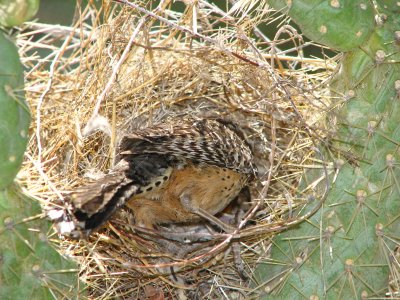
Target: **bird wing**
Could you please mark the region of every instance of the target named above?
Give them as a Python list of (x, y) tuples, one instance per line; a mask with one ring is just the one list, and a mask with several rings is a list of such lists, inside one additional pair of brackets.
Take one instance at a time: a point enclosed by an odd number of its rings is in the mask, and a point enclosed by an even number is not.
[(246, 142), (234, 131), (224, 124), (216, 120), (203, 119), (195, 121), (184, 121), (172, 124), (163, 124), (132, 133), (124, 136), (121, 141), (119, 148), (120, 158), (125, 159), (140, 153), (146, 153), (161, 154), (173, 157), (178, 161), (182, 159), (189, 160), (191, 163), (198, 164), (202, 163), (230, 169), (243, 173), (250, 174), (255, 172), (252, 153), (250, 148)]

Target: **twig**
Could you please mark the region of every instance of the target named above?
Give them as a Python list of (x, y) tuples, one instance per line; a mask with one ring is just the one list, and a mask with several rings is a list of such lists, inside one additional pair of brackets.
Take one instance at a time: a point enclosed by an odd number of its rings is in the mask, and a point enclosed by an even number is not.
[(74, 27), (58, 25), (40, 23), (36, 22), (25, 22), (26, 26), (27, 24), (29, 28), (34, 28), (37, 30), (33, 31), (24, 32), (19, 35), (21, 37), (25, 37), (35, 35), (35, 34), (48, 32), (51, 36), (61, 36), (63, 37), (69, 34), (71, 34), (76, 37), (81, 39), (83, 34), (83, 37), (89, 37), (90, 35), (91, 34), (84, 30), (83, 29), (80, 33), (76, 32), (75, 28)]
[(240, 59), (245, 61), (258, 67), (263, 67), (267, 64), (265, 62), (257, 61), (253, 59), (247, 58), (223, 46), (220, 41), (217, 40), (204, 35), (177, 24), (146, 9), (134, 3), (132, 3), (126, 0), (112, 0), (115, 2), (127, 5), (153, 18), (157, 19), (157, 20), (166, 24), (171, 27), (183, 32), (187, 33), (194, 37), (196, 37), (212, 44), (218, 48), (225, 53), (232, 55)]
[(99, 112), (102, 102), (105, 98), (107, 94), (110, 90), (117, 76), (117, 74), (122, 64), (125, 60), (129, 53), (131, 48), (134, 43), (134, 41), (139, 33), (147, 18), (143, 17), (139, 22), (131, 36), (126, 47), (125, 48), (119, 60), (114, 68), (112, 73), (105, 87), (100, 95), (98, 96), (96, 104), (91, 117), (84, 128), (83, 133), (84, 134), (90, 131), (90, 126), (94, 123), (96, 118), (99, 116)]
[(46, 88), (40, 97), (37, 105), (36, 118), (37, 122), (36, 127), (36, 135), (38, 151), (38, 159), (37, 157), (38, 166), (41, 167), (41, 161), (42, 149), (40, 132), (41, 126), (41, 108), (43, 104), (45, 98), (47, 94), (50, 90), (52, 86), (54, 75), (55, 69), (58, 63), (59, 59), (64, 52), (67, 46), (71, 40), (73, 35), (72, 31), (67, 39), (64, 42), (60, 48), (57, 54), (52, 62), (50, 66), (49, 79)]

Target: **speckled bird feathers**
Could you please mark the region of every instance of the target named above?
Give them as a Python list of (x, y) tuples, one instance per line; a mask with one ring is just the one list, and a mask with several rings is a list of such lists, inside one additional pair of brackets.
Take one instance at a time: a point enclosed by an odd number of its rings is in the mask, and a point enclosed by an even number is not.
[(199, 120), (190, 120), (186, 119), (161, 124), (135, 131), (123, 136), (117, 151), (117, 164), (102, 178), (85, 186), (78, 188), (67, 200), (67, 208), (64, 214), (57, 212), (51, 214), (58, 225), (59, 232), (74, 237), (87, 236), (92, 231), (108, 220), (113, 213), (130, 199), (140, 194), (141, 197), (146, 197), (146, 193), (160, 196), (155, 191), (163, 189), (167, 183), (171, 172), (189, 167), (202, 168), (207, 166), (224, 168), (243, 175), (238, 187), (244, 184), (243, 178), (249, 178), (255, 174), (251, 149), (232, 124), (216, 120), (203, 119)]
[(133, 155), (148, 153), (167, 155), (170, 156), (178, 161), (187, 160), (195, 164), (202, 163), (230, 169), (247, 174), (254, 174), (255, 170), (253, 163), (252, 153), (249, 146), (239, 134), (220, 121), (204, 119), (199, 121), (187, 120), (162, 124), (147, 128), (124, 136), (120, 144), (119, 151), (121, 158), (123, 159)]

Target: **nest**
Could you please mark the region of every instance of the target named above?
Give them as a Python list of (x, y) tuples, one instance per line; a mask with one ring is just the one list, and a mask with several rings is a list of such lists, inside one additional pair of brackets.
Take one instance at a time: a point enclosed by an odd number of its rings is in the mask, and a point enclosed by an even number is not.
[[(81, 279), (86, 283), (89, 296), (103, 298), (119, 297), (123, 299), (168, 297), (173, 298), (246, 298), (257, 292), (257, 283), (251, 280), (256, 265), (268, 258), (271, 237), (284, 228), (301, 220), (305, 215), (297, 212), (313, 198), (321, 198), (324, 191), (315, 189), (316, 181), (307, 182), (303, 174), (307, 168), (321, 168), (321, 161), (315, 154), (316, 141), (324, 137), (323, 123), (329, 98), (324, 85), (335, 65), (331, 60), (303, 57), (304, 49), (309, 46), (283, 16), (264, 6), (239, 6), (227, 12), (205, 1), (184, 2), (184, 11), (178, 13), (171, 1), (163, 1), (156, 7), (136, 1), (130, 5), (104, 2), (101, 9), (92, 3), (77, 9), (75, 25), (68, 27), (31, 23), (19, 39), (24, 64), (29, 70), (26, 75), (26, 90), (33, 117), (30, 142), (22, 172), (19, 177), (29, 194), (46, 206), (88, 181), (94, 180), (113, 165), (116, 146), (123, 135), (131, 130), (184, 117), (226, 119), (238, 125), (253, 148), (260, 176), (251, 185), (251, 201), (240, 205), (235, 202), (217, 217), (234, 225), (238, 229), (233, 233), (221, 233), (209, 224), (159, 226), (157, 231), (143, 229), (132, 224), (129, 210), (121, 209), (105, 227), (83, 242), (59, 238), (55, 232), (50, 234), (61, 253), (79, 262)], [(279, 24), (274, 40), (269, 40), (257, 27), (262, 24)], [(39, 49), (49, 50), (48, 54), (37, 55)]]

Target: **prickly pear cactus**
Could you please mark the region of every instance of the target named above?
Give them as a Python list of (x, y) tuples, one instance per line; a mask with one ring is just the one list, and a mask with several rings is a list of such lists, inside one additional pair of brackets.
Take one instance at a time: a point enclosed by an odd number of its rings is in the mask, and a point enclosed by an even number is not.
[(400, 281), (399, 275), (400, 265), (398, 257), (400, 224), (400, 151), (400, 7), (398, 1), (291, 1), (292, 7), (288, 10), (289, 14), (311, 38), (333, 48), (345, 51), (337, 73), (330, 84), (333, 98), (332, 108), (327, 121), (331, 127), (335, 127), (333, 147), (338, 150), (337, 157), (330, 157), (325, 151), (325, 159), (336, 162), (337, 172), (330, 178), (331, 184), (328, 194), (320, 210), (309, 219), (279, 235), (273, 241), (271, 259), (259, 265), (255, 273), (255, 286), (264, 299), (356, 299), (398, 297)]
[(23, 90), (24, 86), (23, 71), (19, 58), (17, 49), (13, 42), (0, 31), (0, 299), (32, 299), (77, 298), (79, 291), (77, 287), (77, 277), (72, 264), (59, 255), (54, 249), (47, 238), (49, 224), (40, 217), (40, 207), (35, 201), (26, 198), (12, 182), (21, 165), (28, 138), (28, 133), (30, 118), (29, 109), (25, 101)]

